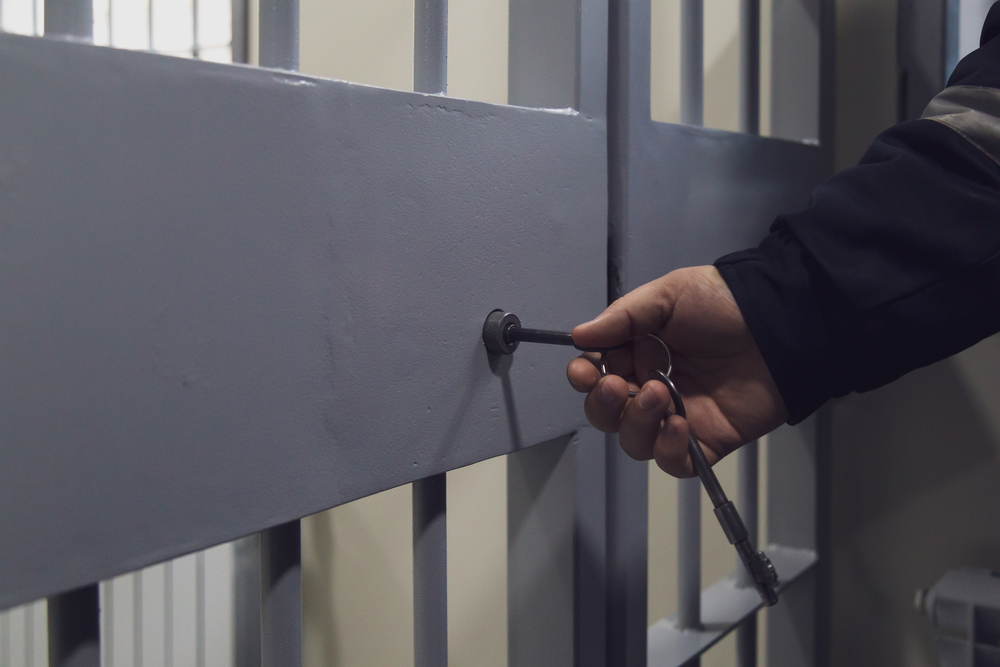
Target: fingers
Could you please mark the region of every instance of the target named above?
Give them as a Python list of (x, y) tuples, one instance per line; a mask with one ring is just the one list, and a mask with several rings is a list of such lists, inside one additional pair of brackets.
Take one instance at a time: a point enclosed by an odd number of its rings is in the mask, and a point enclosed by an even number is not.
[(686, 420), (677, 415), (672, 415), (666, 421), (661, 432), (659, 433), (653, 448), (653, 457), (659, 467), (670, 475), (681, 478), (689, 478), (695, 475), (688, 448), (689, 426)]
[[(657, 381), (649, 381), (642, 389), (638, 396), (626, 406), (619, 425), (619, 444), (630, 457), (639, 460), (655, 459), (659, 467), (667, 473), (680, 478), (692, 477), (696, 475), (689, 453), (689, 425), (687, 421), (669, 410), (671, 406), (669, 392), (663, 384)], [(718, 454), (700, 444), (710, 465), (714, 465), (718, 458)]]
[(631, 457), (638, 460), (648, 460), (654, 457), (654, 447), (661, 429), (661, 422), (668, 414), (670, 403), (670, 397), (666, 386), (656, 380), (645, 384), (636, 398), (628, 403), (621, 421), (619, 432), (619, 443), (623, 450)]
[(629, 385), (622, 377), (610, 375), (601, 379), (588, 394), (584, 402), (584, 410), (588, 420), (595, 428), (606, 433), (614, 433), (618, 432), (623, 410), (628, 400)]
[(639, 287), (614, 302), (598, 317), (573, 329), (573, 338), (576, 343), (585, 347), (608, 347), (623, 343), (635, 337), (660, 330), (669, 319), (675, 297), (671, 288), (672, 283), (671, 274)]
[(599, 362), (599, 355), (586, 354), (582, 356), (574, 359), (567, 365), (567, 378), (574, 389), (582, 393), (588, 393), (596, 386), (601, 377), (600, 373), (594, 361)]

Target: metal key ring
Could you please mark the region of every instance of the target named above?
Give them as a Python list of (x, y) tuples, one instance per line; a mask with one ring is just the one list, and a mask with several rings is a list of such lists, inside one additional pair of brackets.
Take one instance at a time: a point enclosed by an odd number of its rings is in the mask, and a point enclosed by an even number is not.
[(664, 384), (667, 388), (674, 406), (674, 414), (686, 419), (686, 411), (683, 401), (679, 392), (669, 375), (658, 369), (653, 369), (649, 374), (647, 381), (652, 380), (657, 380)]
[[(659, 369), (655, 369), (650, 372), (650, 380), (654, 373), (661, 373), (666, 380), (665, 384), (671, 392), (672, 398), (675, 393), (679, 400), (679, 394), (673, 384), (669, 377), (672, 372), (672, 355), (670, 349), (665, 342), (656, 334), (650, 333), (646, 335), (658, 341), (665, 351), (667, 355), (668, 363), (668, 367), (665, 372)], [(599, 369), (602, 378), (607, 376), (607, 359), (606, 361), (607, 350), (601, 353)], [(636, 391), (629, 391), (629, 397), (635, 397), (639, 393)], [(658, 377), (655, 379), (662, 379)]]

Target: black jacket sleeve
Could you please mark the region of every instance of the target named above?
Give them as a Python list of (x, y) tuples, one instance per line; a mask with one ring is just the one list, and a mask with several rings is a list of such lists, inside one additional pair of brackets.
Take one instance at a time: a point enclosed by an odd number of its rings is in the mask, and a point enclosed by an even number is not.
[[(975, 116), (971, 132), (944, 117), (903, 122), (880, 134), (857, 165), (832, 177), (813, 192), (808, 209), (779, 217), (759, 247), (721, 257), (715, 264), (732, 292), (789, 409), (791, 424), (802, 420), (830, 398), (877, 388), (908, 372), (951, 355), (1000, 330), (1000, 156), (989, 152), (990, 131), (1000, 138), (1000, 124), (987, 113)], [(996, 2), (987, 17), (981, 48), (961, 61), (948, 85), (990, 99), (1000, 86), (1000, 2)]]

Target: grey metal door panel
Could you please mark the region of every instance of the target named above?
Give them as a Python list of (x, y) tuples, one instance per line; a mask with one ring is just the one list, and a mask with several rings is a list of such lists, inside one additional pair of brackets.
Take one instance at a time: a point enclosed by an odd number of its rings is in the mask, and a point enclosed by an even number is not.
[(606, 278), (606, 138), (604, 121), (570, 113), (497, 106), (379, 89), (297, 75), (3, 35), (0, 39), (0, 494), (0, 609), (243, 535), (390, 487), (573, 432), (585, 423), (578, 397), (564, 381), (565, 355), (526, 346), (492, 370), (480, 340), (481, 321), (493, 306), (513, 310), (532, 326), (563, 327), (591, 317), (604, 306)]
[(689, 126), (649, 122), (640, 128), (630, 161), (629, 214), (623, 230), (626, 240), (622, 245), (625, 290), (632, 289), (679, 267), (710, 263), (723, 254), (758, 245), (777, 213), (799, 210), (807, 205), (809, 192), (826, 177), (824, 157), (818, 146)]

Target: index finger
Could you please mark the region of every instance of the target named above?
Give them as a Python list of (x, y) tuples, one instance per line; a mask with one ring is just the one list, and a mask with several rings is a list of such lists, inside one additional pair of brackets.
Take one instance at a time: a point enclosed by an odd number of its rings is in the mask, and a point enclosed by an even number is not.
[(603, 313), (593, 320), (579, 325), (572, 330), (573, 342), (585, 347), (611, 347), (628, 341), (638, 336), (659, 331), (669, 319), (673, 310), (674, 299), (669, 289), (664, 277), (641, 286), (612, 303)]

